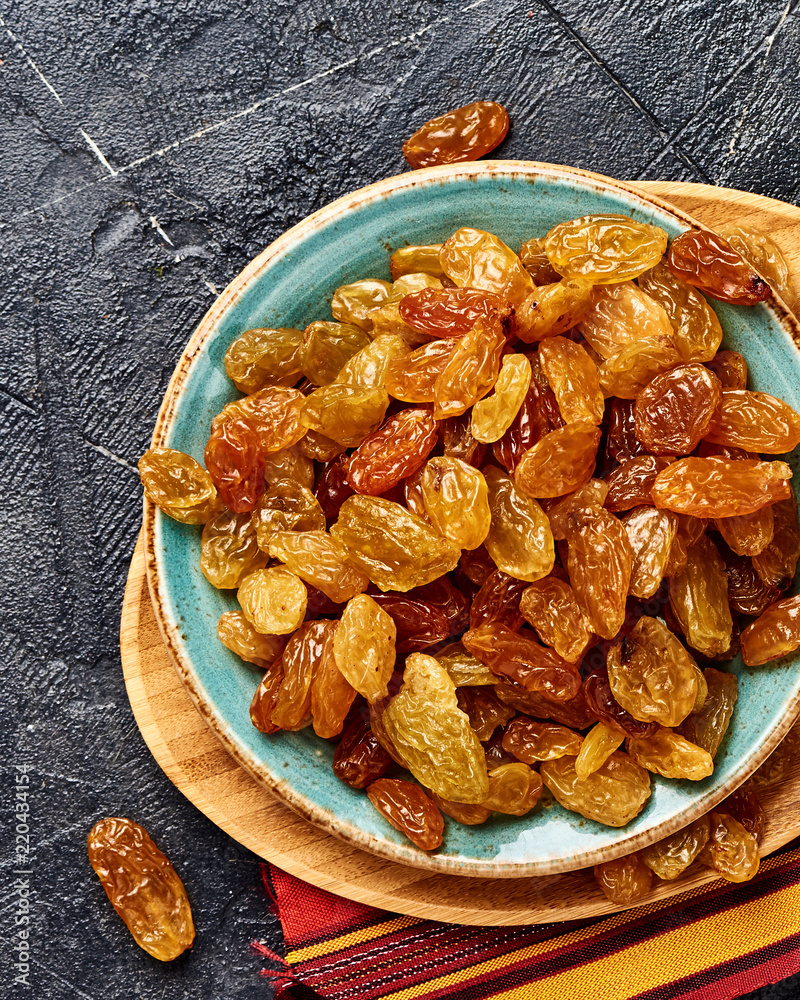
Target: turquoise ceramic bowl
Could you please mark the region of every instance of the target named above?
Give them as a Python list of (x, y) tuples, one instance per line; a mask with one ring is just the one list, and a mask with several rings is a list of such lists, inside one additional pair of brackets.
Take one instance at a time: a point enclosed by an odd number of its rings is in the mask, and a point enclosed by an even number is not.
[[(616, 857), (659, 839), (707, 811), (745, 779), (781, 741), (800, 709), (799, 657), (794, 656), (767, 667), (748, 669), (738, 659), (728, 667), (739, 675), (739, 699), (732, 726), (717, 757), (715, 774), (702, 782), (654, 780), (652, 797), (643, 812), (624, 829), (611, 829), (550, 804), (523, 818), (493, 816), (484, 826), (466, 827), (447, 819), (443, 847), (430, 854), (416, 849), (374, 810), (364, 793), (343, 785), (331, 772), (334, 744), (315, 737), (311, 730), (267, 736), (252, 727), (247, 710), (260, 675), (219, 643), (214, 629), (221, 612), (236, 607), (235, 592), (220, 592), (207, 583), (199, 569), (200, 529), (174, 522), (145, 502), (145, 527), (149, 583), (160, 628), (178, 672), (202, 715), (235, 759), (295, 811), (328, 832), (356, 846), (401, 863), (461, 875), (515, 877), (571, 870)], [(496, 161), (427, 169), (387, 179), (334, 202), (288, 231), (249, 265), (223, 293), (201, 323), (177, 366), (160, 411), (152, 445), (177, 448), (202, 461), (211, 418), (238, 394), (226, 376), (222, 360), (229, 345), (243, 330), (256, 326), (304, 326), (313, 320), (329, 317), (331, 296), (336, 286), (364, 277), (389, 278), (388, 251), (409, 243), (438, 243), (464, 224), (492, 231), (512, 246), (549, 230), (556, 222), (593, 212), (621, 212), (662, 227), (673, 237), (694, 221), (664, 203), (607, 178), (547, 164)], [(800, 410), (800, 333), (781, 305), (760, 305), (750, 309), (715, 303), (730, 347), (747, 355), (753, 389), (770, 391)]]

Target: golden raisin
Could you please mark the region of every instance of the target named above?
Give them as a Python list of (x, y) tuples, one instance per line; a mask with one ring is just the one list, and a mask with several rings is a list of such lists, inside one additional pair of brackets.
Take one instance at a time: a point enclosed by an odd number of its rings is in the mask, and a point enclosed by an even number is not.
[(338, 625), (335, 621), (322, 620), (303, 623), (289, 639), (282, 656), (283, 679), (279, 688), (271, 718), (274, 725), (290, 732), (307, 726), (311, 714), (312, 692), (312, 683), (324, 659), (331, 656), (331, 637)]
[(269, 542), (269, 553), (272, 558), (280, 560), (289, 570), (305, 582), (319, 590), (336, 603), (343, 603), (366, 590), (369, 583), (368, 577), (349, 562), (346, 551), (327, 532), (315, 530), (306, 532), (278, 531), (272, 535)]
[(290, 634), (301, 624), (305, 615), (307, 603), (307, 589), (298, 576), (285, 569), (274, 567), (254, 570), (243, 579), (237, 593), (238, 598), (246, 618), (258, 631), (267, 634)]
[(242, 393), (254, 393), (268, 386), (292, 386), (300, 379), (302, 371), (303, 347), (303, 331), (291, 328), (256, 328), (244, 332), (230, 346), (225, 356), (225, 366), (228, 376)]
[(703, 436), (710, 442), (760, 453), (779, 454), (792, 451), (800, 441), (800, 414), (783, 401), (765, 393), (753, 392), (743, 389), (724, 389), (708, 430)]
[(457, 162), (476, 160), (494, 149), (505, 137), (509, 127), (509, 117), (505, 107), (493, 101), (476, 101), (427, 121), (403, 145), (403, 155), (413, 169)]
[(597, 450), (601, 436), (599, 428), (590, 420), (578, 420), (548, 434), (522, 455), (515, 471), (515, 480), (520, 490), (531, 497), (542, 498), (557, 497), (575, 491), (586, 483), (594, 470)]
[(440, 278), (444, 275), (439, 260), (439, 252), (441, 248), (441, 244), (433, 245), (412, 245), (398, 248), (390, 257), (390, 268), (393, 282), (405, 274), (423, 273)]
[(539, 352), (541, 366), (556, 397), (561, 414), (567, 424), (585, 420), (598, 425), (603, 419), (605, 402), (599, 381), (597, 366), (581, 345), (562, 337), (552, 337), (542, 342)]
[(781, 250), (768, 234), (746, 224), (730, 222), (718, 227), (716, 232), (725, 239), (731, 247), (743, 257), (754, 269), (783, 299), (790, 309), (795, 309), (796, 297), (791, 281), (789, 265)]
[(425, 466), (418, 481), (420, 494), (425, 513), (432, 524), (448, 539), (462, 549), (474, 549), (483, 543), (490, 528), (491, 517), (487, 484), (481, 472), (457, 458), (442, 456), (430, 459)]
[(263, 669), (268, 669), (280, 655), (285, 645), (285, 639), (280, 636), (269, 635), (258, 632), (247, 620), (241, 611), (229, 611), (223, 613), (218, 620), (217, 633), (221, 642), (245, 661), (253, 663)]
[(140, 476), (146, 497), (170, 516), (185, 523), (206, 523), (220, 508), (216, 489), (210, 475), (191, 457), (181, 452), (167, 448), (152, 448), (145, 452), (138, 464)]
[(646, 898), (651, 888), (653, 873), (644, 862), (641, 851), (617, 859), (594, 866), (593, 872), (595, 880), (607, 898), (615, 904), (627, 905)]
[(666, 249), (668, 237), (666, 232), (655, 226), (636, 221), (625, 215), (599, 213), (557, 224), (545, 237), (545, 251), (554, 268), (565, 277), (584, 276), (599, 284), (616, 283), (636, 277), (656, 264)]
[(704, 517), (727, 517), (748, 514), (791, 496), (790, 480), (793, 472), (785, 462), (763, 462), (755, 459), (733, 460), (721, 457), (690, 457), (678, 460), (657, 475), (651, 492), (656, 506), (680, 513)]
[(590, 305), (580, 319), (578, 328), (592, 349), (604, 359), (612, 357), (636, 341), (664, 337), (673, 338), (674, 330), (666, 311), (639, 287), (630, 280), (614, 284), (593, 286)]
[(471, 433), (476, 440), (483, 443), (492, 443), (500, 440), (512, 424), (527, 394), (531, 379), (531, 363), (524, 355), (511, 354), (505, 356), (492, 394), (478, 401), (473, 405), (471, 420)]
[(708, 816), (703, 816), (686, 827), (640, 851), (644, 863), (660, 878), (666, 880), (673, 880), (683, 873), (692, 863), (708, 841), (710, 836), (710, 820)]
[(162, 961), (172, 961), (192, 945), (195, 933), (189, 901), (184, 887), (172, 865), (141, 826), (127, 818), (112, 817), (97, 822), (88, 835), (89, 860), (114, 908), (127, 925), (137, 944), (154, 957)]
[(706, 230), (687, 230), (672, 241), (667, 260), (670, 270), (677, 276), (713, 298), (741, 305), (753, 305), (770, 297), (770, 287), (743, 257), (721, 236)]
[(479, 318), (502, 313), (507, 310), (504, 300), (495, 293), (471, 287), (454, 287), (450, 288), (427, 288), (407, 294), (399, 303), (399, 314), (404, 321), (415, 330), (433, 337), (460, 337), (471, 330)]
[(494, 467), (486, 467), (485, 472), (491, 520), (485, 540), (486, 548), (499, 569), (517, 579), (532, 582), (547, 576), (554, 565), (555, 553), (552, 535), (547, 517), (537, 502), (518, 489), (513, 479)]
[(442, 842), (444, 825), (441, 813), (434, 802), (419, 786), (405, 780), (392, 778), (380, 778), (367, 786), (367, 794), (374, 807), (397, 829), (404, 834), (419, 848), (427, 851), (436, 849)]
[(345, 500), (340, 509), (338, 520), (330, 529), (331, 535), (346, 548), (351, 562), (363, 572), (382, 590), (405, 591), (429, 583), (455, 568), (461, 553), (457, 545), (441, 536), (428, 524), (397, 503), (381, 498), (354, 496)]
[(587, 647), (592, 633), (579, 606), (573, 590), (569, 583), (550, 574), (545, 578), (532, 583), (523, 591), (519, 604), (519, 611), (533, 627), (543, 642), (553, 647), (558, 655), (570, 662), (579, 662)]
[(387, 419), (380, 428), (364, 439), (349, 459), (346, 480), (357, 493), (369, 495), (380, 495), (420, 468), (427, 456), (438, 440), (437, 424), (429, 410), (421, 409), (405, 409)]
[(701, 364), (680, 365), (657, 376), (637, 395), (634, 409), (636, 436), (652, 455), (688, 455), (707, 434), (720, 401), (722, 387), (715, 375)]
[(575, 769), (575, 757), (566, 757), (544, 762), (539, 769), (545, 785), (563, 807), (608, 826), (622, 827), (642, 811), (651, 793), (650, 777), (647, 771), (622, 752), (616, 750), (597, 770), (585, 777), (579, 778)]
[(489, 770), (489, 790), (480, 805), (487, 809), (509, 815), (522, 816), (531, 811), (539, 800), (542, 790), (542, 780), (539, 774), (525, 763), (517, 762), (502, 765)]
[(657, 722), (670, 728), (679, 724), (691, 713), (696, 700), (698, 686), (695, 663), (678, 639), (670, 632), (660, 619), (642, 616), (630, 634), (620, 644), (610, 648), (607, 659), (608, 673), (612, 691), (618, 703), (636, 719), (645, 722)]
[(440, 261), (447, 276), (459, 287), (469, 287), (495, 293), (514, 305), (523, 301), (535, 288), (532, 280), (515, 253), (494, 234), (468, 227), (461, 227), (444, 243), (440, 252)]
[(336, 665), (342, 674), (355, 690), (370, 702), (376, 701), (386, 696), (395, 661), (395, 645), (397, 630), (393, 619), (369, 595), (361, 594), (348, 601), (334, 634), (333, 649)]
[[(665, 310), (673, 327), (673, 338), (684, 360), (688, 362), (693, 361), (707, 362), (718, 375), (723, 385), (727, 385), (718, 369), (711, 363), (719, 347), (723, 335), (721, 326), (716, 314), (703, 296), (693, 287), (674, 275), (664, 263), (658, 263), (654, 268), (641, 275), (638, 280), (639, 288)], [(723, 354), (736, 352), (719, 352)]]
[(651, 737), (629, 738), (626, 746), (631, 757), (642, 766), (651, 771), (669, 778), (695, 780), (701, 780), (713, 773), (713, 759), (707, 751), (688, 741), (683, 737), (664, 728)]
[(236, 514), (228, 510), (223, 510), (204, 525), (201, 540), (200, 568), (207, 580), (214, 586), (222, 589), (238, 587), (243, 577), (252, 571), (266, 565), (267, 557), (259, 548), (255, 528), (248, 513)]
[(800, 595), (780, 600), (771, 605), (761, 614), (757, 620), (745, 628), (741, 635), (742, 657), (746, 665), (755, 666), (763, 664), (791, 653), (800, 646)]
[(581, 736), (568, 728), (554, 723), (543, 722), (519, 715), (507, 726), (502, 739), (503, 748), (523, 762), (532, 766), (543, 760), (550, 760), (565, 756), (574, 756), (579, 753), (583, 740)]
[(341, 286), (334, 292), (330, 309), (335, 319), (343, 323), (354, 325), (368, 331), (372, 329), (372, 320), (370, 313), (388, 301), (392, 288), (391, 283), (378, 279), (365, 279)]
[(599, 769), (612, 753), (619, 749), (625, 738), (624, 735), (600, 722), (598, 722), (584, 738), (575, 761), (575, 770), (578, 778), (585, 778)]
[(502, 353), (506, 340), (502, 322), (497, 316), (479, 317), (471, 330), (456, 340), (454, 347), (434, 385), (433, 399), (434, 405), (433, 415), (438, 420), (462, 414), (481, 399), (494, 387), (499, 375)]
[(705, 749), (714, 758), (727, 731), (738, 695), (738, 684), (736, 675), (719, 671), (712, 667), (707, 667), (704, 676), (707, 686), (707, 696), (701, 709), (694, 711), (683, 721), (677, 731), (692, 743)]
[(712, 656), (726, 652), (730, 645), (732, 633), (732, 618), (728, 599), (727, 578), (723, 562), (713, 542), (705, 535), (687, 549), (687, 565), (683, 571), (670, 579), (669, 590), (670, 605), (690, 646), (707, 656)]
[(406, 766), (421, 783), (443, 798), (454, 801), (479, 804), (485, 799), (489, 789), (484, 753), (478, 737), (471, 728), (468, 717), (458, 706), (455, 687), (447, 672), (433, 657), (416, 652), (407, 658), (402, 687), (383, 713), (383, 724), (390, 739)]
[(624, 621), (626, 602), (630, 585), (633, 561), (633, 554), (624, 525), (605, 509), (585, 506), (568, 515), (566, 534), (569, 549), (567, 566), (571, 584), (580, 607), (593, 631), (605, 638), (614, 638)]

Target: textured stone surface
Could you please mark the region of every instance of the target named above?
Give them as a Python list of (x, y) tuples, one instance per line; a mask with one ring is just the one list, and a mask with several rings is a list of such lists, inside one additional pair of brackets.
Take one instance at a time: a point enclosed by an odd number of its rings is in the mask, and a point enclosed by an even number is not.
[[(480, 97), (508, 105), (513, 128), (496, 155), (568, 163), (623, 177), (710, 181), (796, 201), (800, 193), (799, 5), (781, 0), (658, 0), (649, 4), (587, 0), (494, 0), (461, 5), (443, 0), (251, 3), (189, 0), (112, 2), (9, 0), (0, 12), (0, 391), (2, 542), (0, 758), (9, 790), (15, 764), (31, 764), (33, 992), (39, 998), (268, 997), (247, 942), (255, 937), (278, 949), (280, 934), (259, 885), (257, 860), (216, 829), (172, 787), (150, 756), (133, 722), (120, 672), (117, 631), (123, 586), (141, 512), (135, 462), (147, 445), (158, 405), (182, 346), (216, 294), (262, 247), (303, 216), (347, 191), (404, 169), (399, 145), (426, 117)], [(85, 835), (97, 817), (125, 813), (144, 823), (184, 877), (194, 906), (199, 938), (192, 954), (166, 968), (134, 948), (86, 862)], [(797, 979), (759, 993), (762, 1000), (795, 996)], [(14, 861), (6, 852), (1, 859), (6, 894)], [(7, 790), (0, 813), (7, 824), (14, 801)]]

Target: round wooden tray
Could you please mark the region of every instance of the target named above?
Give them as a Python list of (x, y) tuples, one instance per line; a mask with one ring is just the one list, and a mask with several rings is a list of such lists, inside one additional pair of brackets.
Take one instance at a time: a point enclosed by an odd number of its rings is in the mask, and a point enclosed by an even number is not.
[[(377, 858), (348, 845), (315, 828), (277, 801), (228, 755), (194, 707), (168, 657), (155, 620), (147, 588), (141, 539), (132, 560), (123, 606), (121, 624), (121, 654), (126, 686), (136, 721), (154, 757), (176, 787), (213, 822), (253, 852), (307, 882), (353, 900), (409, 915), (463, 924), (510, 925), (593, 917), (625, 909), (609, 903), (586, 871), (537, 878), (493, 880), (434, 874)], [(642, 187), (676, 204), (710, 226), (732, 220), (745, 221), (771, 233), (787, 254), (794, 273), (800, 269), (800, 210), (780, 202), (740, 192), (694, 184), (647, 182)], [(764, 789), (761, 795), (769, 818), (762, 850), (767, 855), (800, 835), (800, 759), (795, 755), (782, 780)], [(700, 869), (673, 883), (659, 883), (650, 898), (655, 902), (713, 881), (713, 875)], [(790, 738), (765, 765), (775, 770), (776, 758), (797, 742)]]

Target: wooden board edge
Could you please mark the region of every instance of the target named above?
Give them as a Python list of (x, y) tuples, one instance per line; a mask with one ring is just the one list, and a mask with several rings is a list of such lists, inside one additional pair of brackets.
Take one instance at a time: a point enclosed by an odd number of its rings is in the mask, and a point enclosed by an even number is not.
[[(161, 646), (164, 674), (170, 690), (179, 692), (184, 714), (199, 724), (200, 737), (192, 737), (193, 751), (207, 758), (207, 746), (220, 766), (214, 778), (215, 797), (204, 794), (204, 782), (191, 775), (173, 752), (156, 719), (144, 680), (142, 658), (136, 639), (142, 624), (142, 604), (148, 597), (144, 579), (144, 555), (139, 545), (132, 560), (121, 625), (124, 673), (134, 715), (144, 738), (160, 767), (181, 793), (222, 830), (256, 854), (309, 883), (361, 903), (417, 917), (453, 923), (502, 926), (605, 916), (631, 908), (613, 905), (599, 893), (589, 873), (579, 871), (538, 878), (493, 881), (435, 874), (381, 860), (326, 836), (288, 810), (232, 761), (193, 707)], [(675, 884), (661, 883), (647, 905), (655, 905), (716, 880), (712, 874), (699, 870)], [(772, 831), (765, 845), (765, 854), (778, 849), (799, 833), (799, 829)], [(258, 806), (242, 816), (231, 810), (255, 799)], [(264, 836), (263, 824), (280, 833), (279, 837)], [(800, 816), (800, 781), (793, 812)], [(154, 620), (149, 627), (150, 646), (157, 629)], [(165, 696), (163, 684), (156, 698)], [(258, 826), (248, 826), (248, 815)], [(224, 778), (225, 794), (219, 792)]]

